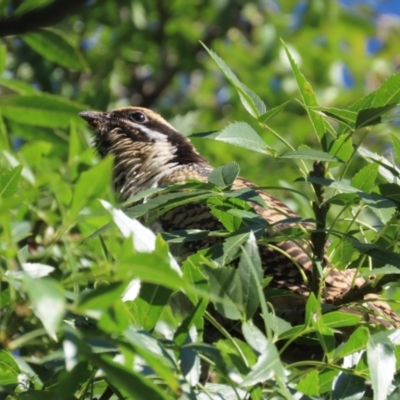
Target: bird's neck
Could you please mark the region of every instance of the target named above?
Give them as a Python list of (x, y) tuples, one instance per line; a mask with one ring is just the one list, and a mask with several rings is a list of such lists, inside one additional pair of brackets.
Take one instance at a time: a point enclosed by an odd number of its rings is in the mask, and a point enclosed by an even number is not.
[(205, 180), (212, 169), (206, 161), (202, 161), (196, 160), (182, 165), (177, 158), (174, 149), (167, 143), (153, 143), (151, 147), (147, 148), (130, 149), (129, 154), (115, 154), (114, 179), (114, 184), (116, 191), (120, 193), (121, 200), (125, 200), (143, 190), (150, 188), (177, 183), (181, 183), (188, 179), (194, 179)]

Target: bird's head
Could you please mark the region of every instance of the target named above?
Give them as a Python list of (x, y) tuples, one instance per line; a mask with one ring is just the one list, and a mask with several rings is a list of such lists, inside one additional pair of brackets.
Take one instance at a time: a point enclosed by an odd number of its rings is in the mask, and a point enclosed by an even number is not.
[(159, 115), (152, 111), (141, 107), (125, 107), (109, 112), (85, 111), (79, 114), (95, 131), (95, 146), (102, 158), (111, 153), (115, 159), (114, 170), (114, 185), (124, 198), (134, 194), (143, 189), (158, 185), (163, 176), (175, 169), (187, 165), (206, 164), (205, 160), (199, 155), (189, 140), (182, 135)]

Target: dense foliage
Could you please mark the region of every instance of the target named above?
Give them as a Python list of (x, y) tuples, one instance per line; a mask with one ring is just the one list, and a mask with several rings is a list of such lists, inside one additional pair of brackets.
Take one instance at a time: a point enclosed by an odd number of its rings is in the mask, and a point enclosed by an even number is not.
[[(268, 279), (263, 278), (256, 243), (271, 240), (263, 236), (265, 224), (243, 198), (259, 201), (254, 192), (236, 193), (228, 190), (239, 172), (284, 199), (306, 220), (310, 219), (329, 234), (328, 257), (337, 269), (358, 268), (360, 276), (371, 278), (365, 290), (372, 292), (384, 287), (384, 295), (395, 311), (400, 294), (396, 284), (400, 258), (398, 243), (399, 172), (400, 152), (396, 108), (400, 101), (400, 74), (395, 74), (398, 28), (391, 21), (381, 22), (378, 51), (366, 53), (366, 38), (376, 34), (372, 18), (367, 12), (349, 13), (335, 1), (310, 0), (297, 7), (295, 1), (115, 1), (71, 2), (71, 10), (45, 8), (61, 2), (34, 0), (20, 2), (10, 0), (1, 3), (0, 35), (6, 36), (0, 49), (0, 317), (0, 399), (74, 399), (273, 398), (396, 399), (399, 395), (400, 331), (362, 322), (360, 316), (339, 311), (324, 313), (318, 291), (309, 296), (303, 324), (292, 326), (275, 315), (268, 301)], [(218, 167), (205, 185), (190, 181), (185, 185), (154, 190), (157, 196), (143, 204), (122, 209), (110, 187), (112, 159), (100, 160), (91, 147), (91, 134), (76, 114), (85, 109), (110, 109), (129, 104), (156, 108), (184, 134), (192, 134), (194, 144)], [(226, 228), (221, 232), (189, 231), (156, 236), (133, 219), (191, 201), (206, 202)], [(179, 268), (167, 246), (212, 234), (226, 238), (218, 257), (210, 250), (189, 257)], [(294, 341), (305, 338), (325, 351), (324, 360), (281, 361), (280, 353)], [(173, 313), (168, 299), (179, 291), (187, 295), (195, 307), (189, 316)], [(232, 337), (206, 310), (210, 301), (225, 318), (236, 321), (242, 337)], [(223, 339), (212, 344), (203, 342), (204, 320), (220, 329)], [(45, 26), (58, 22), (57, 26), (45, 29), (17, 22), (38, 9)], [(277, 233), (274, 239), (322, 237), (302, 228)], [(200, 360), (211, 366), (212, 380), (206, 383), (200, 379)], [(252, 325), (252, 316), (261, 310), (265, 330)], [(354, 292), (351, 302), (363, 302), (360, 293)], [(336, 340), (342, 331), (348, 333), (343, 344)], [(235, 259), (240, 259), (236, 271), (228, 265)], [(131, 200), (130, 205), (148, 195), (148, 191)], [(321, 266), (316, 255), (315, 272)]]

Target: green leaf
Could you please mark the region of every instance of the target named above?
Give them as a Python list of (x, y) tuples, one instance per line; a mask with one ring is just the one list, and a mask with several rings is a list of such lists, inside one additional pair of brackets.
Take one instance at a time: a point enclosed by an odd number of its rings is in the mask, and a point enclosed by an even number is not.
[(241, 302), (242, 296), (241, 289), (241, 285), (237, 269), (230, 267), (222, 267), (215, 269), (207, 267), (206, 266), (205, 271), (208, 277), (210, 286), (210, 291), (214, 298), (220, 301), (213, 301), (214, 307), (223, 317), (234, 320), (242, 319), (243, 311), (241, 308)]
[(81, 292), (77, 300), (77, 307), (80, 312), (83, 312), (87, 310), (99, 310), (106, 309), (117, 301), (121, 299), (123, 293), (127, 285), (127, 282), (124, 283), (120, 282), (112, 282), (112, 283), (99, 286), (92, 290), (88, 290)]
[(67, 37), (63, 32), (53, 29), (41, 29), (22, 35), (21, 38), (35, 51), (47, 59), (65, 67), (68, 68), (80, 71), (88, 71), (88, 66), (81, 55), (71, 43)]
[(10, 354), (5, 350), (0, 350), (0, 385), (4, 386), (9, 385), (13, 385), (18, 383), (18, 376), (21, 371), (18, 365), (14, 359), (11, 354)]
[(379, 170), (379, 174), (388, 182), (392, 182), (396, 181), (399, 176), (400, 178), (400, 171), (397, 166), (392, 163), (381, 155), (372, 152), (361, 146), (358, 146), (357, 153), (367, 161), (371, 163), (372, 162), (377, 162), (380, 166)]
[(10, 197), (15, 194), (18, 189), (18, 184), (20, 180), (21, 176), (22, 169), (23, 169), (22, 165), (19, 165), (6, 172), (0, 176), (0, 198), (6, 198)]
[(312, 396), (320, 394), (319, 391), (319, 374), (317, 370), (312, 370), (312, 371), (308, 373), (305, 377), (301, 379), (297, 385), (296, 389), (301, 392), (309, 396)]
[(24, 285), (32, 304), (33, 310), (36, 315), (41, 321), (49, 336), (57, 342), (57, 334), (61, 322), (64, 316), (65, 308), (65, 302), (64, 291), (57, 281), (50, 278), (33, 279), (29, 275), (25, 274), (24, 279)]
[(348, 355), (352, 354), (365, 349), (369, 339), (369, 330), (364, 326), (360, 326), (352, 333), (350, 337), (346, 342), (341, 344), (337, 349), (334, 356), (334, 360), (339, 360), (343, 358)]
[(386, 400), (396, 371), (396, 364), (395, 349), (390, 340), (385, 340), (381, 338), (379, 341), (374, 339), (373, 335), (369, 340), (367, 346), (367, 355), (368, 363), (371, 375), (372, 385), (374, 393), (374, 400)]
[(283, 103), (278, 106), (268, 110), (268, 111), (261, 115), (257, 118), (258, 122), (263, 123), (265, 123), (270, 119), (274, 117), (283, 111), (283, 110), (290, 101), (288, 101)]
[(285, 43), (284, 44), (282, 40), (283, 45), (291, 66), (294, 75), (298, 86), (306, 109), (313, 128), (321, 141), (326, 131), (325, 122), (322, 115), (312, 109), (319, 106), (312, 88), (309, 82), (305, 78), (298, 67)]
[(387, 184), (383, 184), (379, 185), (379, 188), (382, 195), (397, 203), (400, 203), (400, 187), (398, 184), (394, 183), (385, 183)]
[(364, 167), (359, 171), (356, 174), (351, 181), (351, 185), (356, 188), (362, 191), (367, 193), (371, 192), (378, 174), (379, 165), (374, 163), (375, 164), (370, 164)]
[[(252, 318), (259, 306), (260, 300), (256, 291), (257, 285), (262, 285), (263, 271), (261, 263), (261, 259), (259, 253), (258, 248), (254, 234), (251, 231), (249, 238), (243, 248), (243, 253), (240, 259), (238, 267), (238, 273), (241, 286), (242, 298), (242, 306), (244, 310), (246, 319), (248, 320)], [(255, 275), (253, 272), (254, 269)]]
[(24, 2), (19, 5), (15, 11), (15, 15), (20, 15), (25, 13), (37, 7), (42, 7), (52, 2), (52, 0), (25, 0)]
[(131, 315), (128, 310), (125, 304), (120, 300), (114, 302), (111, 306), (101, 313), (101, 316), (97, 324), (98, 328), (110, 334), (116, 334), (124, 332), (128, 328), (131, 321)]
[(241, 101), (247, 111), (255, 118), (259, 117), (266, 112), (266, 106), (258, 96), (252, 91), (242, 83), (239, 80), (236, 76), (224, 61), (215, 53), (212, 50), (208, 49), (206, 45), (202, 43), (202, 44), (211, 57), (216, 63), (221, 70), (225, 75), (229, 82), (234, 86), (238, 93)]
[(315, 107), (315, 110), (320, 111), (321, 111), (329, 117), (330, 117), (349, 126), (349, 127), (354, 128), (357, 117), (357, 112), (346, 109), (341, 109), (330, 107)]
[(353, 326), (360, 322), (361, 316), (344, 312), (338, 311), (333, 311), (322, 315), (322, 320), (325, 325), (330, 328), (335, 328)]
[[(394, 266), (398, 268), (400, 268), (400, 254), (393, 252), (392, 251), (377, 247), (366, 251), (366, 254), (373, 259), (384, 265), (386, 264)], [(378, 267), (377, 271), (378, 273), (379, 269)]]
[(275, 376), (277, 378), (282, 382), (287, 382), (287, 377), (283, 365), (281, 361), (276, 347), (272, 341), (267, 340), (258, 328), (245, 322), (242, 330), (246, 340), (258, 354), (260, 354), (256, 363), (242, 382), (242, 386), (246, 387), (255, 385), (266, 381)]
[(334, 382), (332, 394), (332, 399), (343, 400), (359, 400), (364, 398), (366, 382), (365, 383), (365, 378), (349, 373), (341, 372), (338, 376)]
[(232, 236), (226, 239), (223, 244), (218, 244), (212, 247), (210, 251), (213, 257), (213, 261), (222, 266), (228, 264), (234, 260), (237, 256), (240, 251), (240, 246), (248, 240), (249, 234), (248, 232), (244, 233), (239, 233)]
[(0, 77), (0, 86), (3, 86), (20, 94), (36, 94), (39, 92), (31, 85), (23, 81), (15, 80), (8, 79)]
[(70, 217), (71, 219), (75, 218), (82, 208), (86, 206), (90, 200), (97, 198), (105, 189), (109, 187), (109, 183), (111, 180), (112, 165), (113, 161), (111, 157), (107, 157), (98, 164), (81, 174), (75, 186), (70, 209)]
[(359, 111), (356, 122), (355, 127), (357, 129), (364, 127), (378, 124), (382, 122), (381, 115), (395, 107), (397, 104), (392, 105), (388, 105), (380, 107), (364, 109)]
[(86, 106), (70, 101), (58, 96), (44, 93), (37, 94), (15, 95), (4, 97), (0, 99), (0, 107), (3, 115), (11, 120), (24, 124), (53, 128), (56, 127), (68, 127), (73, 118), (78, 124), (82, 124), (78, 115), (79, 112), (86, 108)]
[(145, 329), (148, 331), (152, 330), (158, 321), (162, 312), (167, 304), (169, 299), (173, 293), (171, 289), (168, 289), (160, 285), (156, 285), (149, 283), (143, 283), (141, 286), (139, 295), (131, 306), (134, 311), (136, 321)]
[(400, 161), (400, 139), (395, 135), (393, 134), (391, 135), (393, 148), (394, 149), (396, 156), (396, 160), (398, 164)]
[(339, 158), (328, 153), (326, 153), (322, 151), (310, 149), (302, 149), (304, 150), (299, 150), (286, 153), (280, 156), (280, 158), (289, 159), (299, 159), (306, 160), (321, 161), (325, 161), (332, 162), (330, 161), (343, 162)]
[(178, 377), (176, 373), (176, 362), (169, 352), (163, 345), (162, 341), (156, 339), (147, 332), (129, 327), (123, 334), (126, 341), (134, 347), (134, 356), (138, 355), (145, 360), (149, 367), (167, 384), (169, 388), (175, 392), (179, 391), (179, 384)]
[(172, 399), (172, 397), (167, 395), (167, 392), (163, 391), (150, 380), (145, 378), (141, 373), (135, 372), (132, 368), (128, 368), (111, 360), (108, 356), (104, 356), (93, 354), (87, 356), (90, 362), (97, 367), (102, 369), (111, 383), (125, 392), (133, 399), (138, 400), (165, 400)]
[(251, 126), (244, 122), (237, 122), (229, 125), (220, 132), (202, 133), (198, 133), (193, 135), (193, 137), (199, 137), (208, 139), (212, 139), (221, 141), (240, 147), (265, 154), (269, 154), (265, 149), (269, 148), (266, 143), (262, 140), (258, 134)]
[(210, 173), (208, 177), (208, 181), (221, 188), (224, 189), (231, 186), (239, 174), (239, 167), (236, 162), (231, 162), (231, 163), (215, 169)]
[(0, 44), (0, 74), (1, 76), (4, 72), (6, 65), (6, 60), (7, 54), (6, 47), (4, 44)]
[(400, 72), (389, 77), (378, 89), (370, 93), (366, 96), (360, 99), (350, 106), (348, 110), (358, 112), (356, 127), (365, 126), (369, 124), (378, 123), (380, 115), (395, 107), (400, 101)]
[(349, 160), (351, 157), (353, 153), (353, 147), (352, 143), (351, 138), (346, 135), (342, 135), (337, 139), (334, 140), (330, 148), (329, 153), (330, 154), (336, 157), (345, 162)]
[(359, 189), (353, 187), (348, 183), (345, 181), (336, 181), (331, 179), (308, 176), (308, 177), (304, 178), (300, 178), (296, 180), (299, 181), (305, 181), (329, 187), (333, 189), (337, 189), (347, 193), (356, 193), (360, 192)]
[(0, 149), (10, 152), (11, 150), (9, 134), (8, 134), (6, 126), (4, 122), (4, 120), (1, 114), (0, 115)]

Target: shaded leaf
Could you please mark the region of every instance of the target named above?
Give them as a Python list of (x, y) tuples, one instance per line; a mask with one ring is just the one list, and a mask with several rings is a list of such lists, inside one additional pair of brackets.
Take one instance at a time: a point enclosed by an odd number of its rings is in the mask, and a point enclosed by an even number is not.
[(87, 71), (88, 68), (83, 58), (73, 46), (62, 32), (54, 29), (39, 29), (34, 32), (30, 32), (21, 36), (24, 41), (35, 51), (47, 59), (65, 67), (81, 71)]
[(242, 318), (243, 312), (241, 308), (241, 302), (242, 298), (241, 285), (237, 270), (231, 267), (222, 267), (215, 269), (206, 267), (205, 271), (209, 279), (210, 289), (211, 295), (215, 296), (214, 298), (220, 300), (213, 302), (216, 309), (223, 317), (235, 320)]
[(78, 113), (87, 107), (55, 95), (42, 93), (39, 94), (15, 95), (4, 97), (0, 99), (0, 107), (3, 115), (12, 120), (23, 124), (54, 128), (55, 127), (68, 127), (72, 119), (76, 119), (77, 123), (82, 124), (79, 120)]
[(231, 162), (231, 163), (215, 169), (209, 174), (207, 179), (211, 183), (224, 189), (231, 186), (239, 174), (239, 167), (236, 162)]
[(382, 121), (381, 115), (395, 107), (398, 104), (390, 104), (385, 106), (373, 108), (363, 109), (359, 111), (355, 125), (356, 129), (367, 126), (374, 125), (381, 123)]
[(162, 400), (173, 399), (169, 396), (164, 392), (149, 379), (145, 379), (140, 373), (135, 372), (132, 368), (128, 368), (111, 360), (110, 357), (93, 354), (87, 355), (87, 357), (93, 364), (105, 372), (108, 380), (115, 386), (126, 392), (130, 396), (136, 400)]
[(263, 271), (261, 263), (261, 259), (259, 253), (258, 248), (254, 234), (250, 231), (250, 235), (246, 243), (243, 248), (243, 253), (240, 259), (238, 267), (238, 273), (241, 286), (242, 296), (242, 306), (244, 310), (246, 319), (248, 320), (253, 317), (259, 305), (260, 300), (256, 289), (258, 285), (262, 285)]

